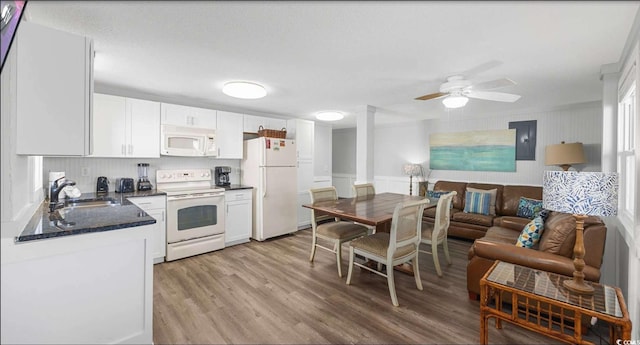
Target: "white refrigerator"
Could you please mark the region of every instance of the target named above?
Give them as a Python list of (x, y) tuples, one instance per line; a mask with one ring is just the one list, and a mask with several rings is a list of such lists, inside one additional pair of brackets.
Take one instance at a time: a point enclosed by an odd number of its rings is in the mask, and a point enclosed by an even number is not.
[(252, 238), (259, 241), (297, 231), (297, 152), (294, 140), (263, 137), (244, 141), (244, 158), (241, 165), (241, 184), (253, 187), (254, 202), (253, 207), (253, 215)]

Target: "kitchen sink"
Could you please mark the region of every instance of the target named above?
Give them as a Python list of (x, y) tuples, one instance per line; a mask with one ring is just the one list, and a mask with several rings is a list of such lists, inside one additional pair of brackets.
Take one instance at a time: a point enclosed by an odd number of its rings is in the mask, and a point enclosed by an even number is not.
[(98, 207), (115, 206), (119, 205), (118, 201), (114, 199), (110, 198), (104, 199), (96, 199), (74, 200), (69, 200), (65, 202), (64, 207), (65, 209), (78, 208)]

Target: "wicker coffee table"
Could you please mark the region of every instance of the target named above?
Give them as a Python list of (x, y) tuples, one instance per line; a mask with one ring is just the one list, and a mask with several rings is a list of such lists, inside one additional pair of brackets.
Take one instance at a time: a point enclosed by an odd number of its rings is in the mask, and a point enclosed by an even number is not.
[(583, 339), (581, 330), (584, 323), (595, 317), (609, 324), (610, 343), (615, 344), (617, 339), (629, 340), (631, 336), (631, 323), (620, 288), (588, 282), (595, 290), (594, 295), (578, 295), (564, 288), (562, 281), (573, 278), (512, 264), (497, 261), (480, 281), (481, 292), (480, 313), (481, 321), (480, 340), (481, 344), (488, 344), (488, 318), (495, 318), (496, 328), (500, 329), (502, 320), (567, 343), (580, 344), (594, 344)]

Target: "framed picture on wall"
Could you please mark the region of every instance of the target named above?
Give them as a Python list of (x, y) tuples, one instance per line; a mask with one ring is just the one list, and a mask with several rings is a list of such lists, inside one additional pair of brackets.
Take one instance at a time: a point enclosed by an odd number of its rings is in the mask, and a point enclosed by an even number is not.
[(537, 120), (509, 122), (509, 129), (516, 129), (516, 160), (535, 160), (536, 136)]

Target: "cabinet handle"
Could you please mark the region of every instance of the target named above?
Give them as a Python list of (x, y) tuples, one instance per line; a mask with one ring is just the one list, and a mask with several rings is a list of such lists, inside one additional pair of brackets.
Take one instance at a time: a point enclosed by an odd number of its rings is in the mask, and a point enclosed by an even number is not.
[(125, 144), (123, 144), (122, 143), (121, 148), (122, 155), (125, 155), (126, 153)]
[(163, 220), (160, 220), (164, 222), (165, 220), (164, 215), (165, 217), (165, 211), (162, 211), (161, 214), (161, 219)]

